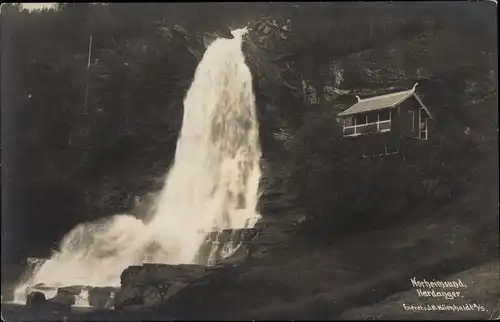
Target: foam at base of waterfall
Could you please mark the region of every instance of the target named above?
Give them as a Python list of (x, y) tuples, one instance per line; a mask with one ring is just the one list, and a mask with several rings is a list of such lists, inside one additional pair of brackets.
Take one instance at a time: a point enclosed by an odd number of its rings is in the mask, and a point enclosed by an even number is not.
[(88, 290), (84, 288), (80, 293), (80, 294), (76, 296), (75, 303), (73, 306), (78, 307), (90, 307), (89, 298), (89, 294)]

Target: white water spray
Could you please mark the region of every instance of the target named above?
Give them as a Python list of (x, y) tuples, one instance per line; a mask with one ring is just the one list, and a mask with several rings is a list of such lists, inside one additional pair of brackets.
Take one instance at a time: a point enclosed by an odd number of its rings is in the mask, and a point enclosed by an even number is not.
[(97, 286), (120, 286), (120, 274), (127, 266), (151, 262), (175, 264), (192, 262), (207, 233), (217, 229), (252, 227), (259, 216), (256, 211), (260, 173), (259, 163), (261, 155), (258, 137), (258, 126), (250, 71), (245, 62), (241, 46), (245, 29), (233, 31), (234, 39), (217, 39), (207, 49), (196, 71), (193, 82), (185, 98), (183, 124), (178, 140), (174, 163), (168, 174), (164, 187), (157, 201), (157, 210), (151, 221), (147, 223), (128, 215), (116, 215), (106, 221), (80, 224), (67, 234), (60, 245), (60, 250), (38, 268), (27, 281), (20, 284), (15, 293), (15, 301), (24, 301), (26, 288), (41, 283), (54, 286), (84, 285)]

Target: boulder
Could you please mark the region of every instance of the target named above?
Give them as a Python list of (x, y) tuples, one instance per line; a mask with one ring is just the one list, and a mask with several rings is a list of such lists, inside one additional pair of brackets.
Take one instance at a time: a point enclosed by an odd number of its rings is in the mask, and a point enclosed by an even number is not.
[(41, 309), (45, 307), (47, 301), (45, 296), (43, 292), (35, 291), (30, 293), (27, 297), (26, 301), (26, 305), (28, 308), (35, 309)]
[(191, 280), (202, 276), (210, 269), (204, 266), (188, 264), (173, 265), (163, 264), (148, 264), (150, 263), (139, 266), (131, 266), (124, 270), (121, 276), (121, 281), (122, 285), (131, 283), (136, 284), (143, 284), (148, 285), (155, 282), (160, 283), (170, 283), (174, 281)]
[(45, 312), (47, 311), (68, 313), (71, 309), (71, 305), (74, 304), (74, 298), (71, 294), (63, 292), (58, 294), (53, 298), (47, 300), (44, 293), (38, 291), (34, 291), (27, 296), (26, 305), (27, 308), (32, 309), (39, 311)]
[(141, 306), (144, 307), (154, 307), (158, 306), (170, 297), (195, 281), (212, 273), (216, 269), (204, 266), (186, 264), (178, 265), (154, 264), (145, 264), (141, 266), (132, 266), (125, 269), (121, 276), (121, 288), (116, 294), (114, 305), (115, 309), (124, 309)]
[(26, 292), (39, 293), (44, 295), (55, 309), (76, 305), (74, 304), (87, 304), (94, 307), (103, 308), (113, 308), (115, 295), (121, 289), (117, 287), (96, 287), (81, 285), (76, 285), (60, 287), (58, 288), (41, 283), (28, 288)]

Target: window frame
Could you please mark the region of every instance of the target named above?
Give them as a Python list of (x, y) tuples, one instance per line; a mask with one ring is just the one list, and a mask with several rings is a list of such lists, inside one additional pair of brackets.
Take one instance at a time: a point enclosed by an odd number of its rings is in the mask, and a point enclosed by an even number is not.
[[(419, 116), (418, 114), (419, 120), (419, 129), (418, 127), (419, 133), (419, 139), (424, 140), (428, 140), (428, 118), (424, 118), (422, 121), (422, 113), (424, 112), (426, 113), (425, 109), (422, 107), (420, 107), (419, 110)], [(423, 130), (420, 128), (422, 124), (424, 125)], [(422, 133), (424, 133), (425, 134), (423, 138)], [(423, 124), (422, 122), (423, 120)]]
[[(376, 124), (377, 128), (376, 132), (387, 132), (391, 131), (392, 127), (392, 109), (386, 109), (389, 113), (389, 119), (380, 121), (380, 110), (376, 111), (377, 115), (377, 121), (373, 122), (368, 122), (368, 113), (366, 113), (365, 118), (365, 123), (359, 124), (356, 121), (356, 115), (359, 119), (359, 114), (355, 114), (350, 116), (353, 121), (351, 126), (346, 126), (344, 121), (343, 124), (343, 137), (349, 137), (358, 136), (363, 134), (363, 132), (358, 133), (357, 129), (367, 127), (367, 126)], [(345, 130), (354, 128), (354, 134), (345, 134)], [(380, 129), (380, 124), (387, 124), (388, 123), (390, 128), (384, 129)]]

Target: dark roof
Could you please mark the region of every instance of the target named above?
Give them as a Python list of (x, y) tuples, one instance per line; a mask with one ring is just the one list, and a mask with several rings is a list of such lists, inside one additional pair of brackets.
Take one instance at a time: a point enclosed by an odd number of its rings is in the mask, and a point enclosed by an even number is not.
[[(417, 83), (413, 88), (408, 90), (393, 93), (362, 99), (358, 98), (358, 102), (346, 110), (338, 114), (338, 116), (346, 116), (360, 113), (365, 112), (378, 110), (386, 108), (393, 108), (407, 99), (412, 96), (416, 97), (415, 90)], [(419, 100), (417, 96), (418, 101), (423, 105), (420, 99)], [(430, 115), (429, 111), (424, 107), (429, 114)]]

